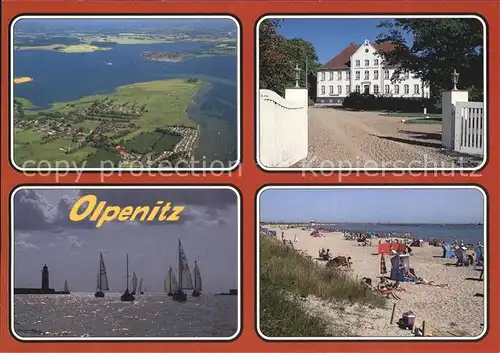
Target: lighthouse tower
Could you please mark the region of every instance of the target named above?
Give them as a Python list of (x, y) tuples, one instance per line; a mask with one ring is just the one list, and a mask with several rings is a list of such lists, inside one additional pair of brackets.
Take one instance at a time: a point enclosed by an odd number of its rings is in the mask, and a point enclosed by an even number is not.
[(42, 281), (41, 288), (42, 292), (48, 292), (49, 290), (49, 273), (47, 265), (44, 265), (42, 271)]

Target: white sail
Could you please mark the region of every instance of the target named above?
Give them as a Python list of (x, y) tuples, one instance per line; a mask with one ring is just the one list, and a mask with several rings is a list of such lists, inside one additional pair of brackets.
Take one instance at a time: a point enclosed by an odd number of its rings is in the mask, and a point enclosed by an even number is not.
[(64, 288), (64, 292), (69, 293), (69, 287), (67, 281), (65, 281)]
[(136, 292), (137, 288), (137, 277), (135, 272), (133, 272), (132, 283), (132, 292)]
[(179, 239), (179, 250), (180, 280), (179, 278), (180, 284), (180, 289), (191, 290), (193, 289), (193, 283), (191, 273), (189, 267), (188, 261), (184, 251), (181, 243)]
[(98, 275), (98, 290), (104, 290), (108, 291), (109, 289), (109, 284), (106, 269), (103, 258), (102, 253), (100, 255), (100, 269)]
[(143, 287), (143, 278), (141, 277), (138, 287), (138, 291), (139, 293), (143, 292), (142, 285)]
[(168, 290), (166, 291), (169, 292), (175, 292), (179, 290), (179, 285), (175, 276), (175, 274), (171, 267), (169, 269), (169, 281), (170, 281)]
[(195, 276), (194, 283), (194, 289), (197, 291), (201, 292), (202, 290), (202, 282), (201, 275), (198, 264), (195, 260), (194, 278)]

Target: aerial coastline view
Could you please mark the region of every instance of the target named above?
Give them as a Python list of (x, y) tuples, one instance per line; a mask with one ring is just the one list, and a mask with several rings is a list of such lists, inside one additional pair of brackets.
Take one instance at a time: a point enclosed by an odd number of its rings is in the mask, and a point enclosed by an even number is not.
[(350, 337), (361, 339), (476, 339), (483, 336), (487, 329), (486, 296), (487, 279), (486, 196), (481, 190), (473, 187), (295, 187), (267, 187), (258, 196), (258, 219), (259, 223), (257, 273), (259, 279), (257, 289), (258, 332), (267, 339), (303, 338), (324, 339), (339, 339)]
[(12, 128), (13, 140), (12, 160), (18, 168), (108, 169), (117, 168), (208, 168), (225, 169), (233, 167), (238, 162), (239, 98), (239, 30), (237, 22), (228, 16), (210, 17), (133, 17), (21, 17), (12, 25)]
[[(240, 327), (240, 283), (239, 198), (235, 190), (227, 187), (139, 188), (115, 187), (103, 188), (34, 187), (17, 189), (12, 198), (12, 226), (10, 288), (11, 332), (21, 340), (65, 339), (69, 340), (116, 339), (197, 339), (228, 340), (237, 335)], [(91, 217), (74, 218), (92, 208), (92, 198), (110, 206), (95, 208), (94, 215), (101, 213), (100, 219), (109, 219), (103, 224), (95, 223)], [(165, 206), (159, 211), (158, 205), (163, 202)]]

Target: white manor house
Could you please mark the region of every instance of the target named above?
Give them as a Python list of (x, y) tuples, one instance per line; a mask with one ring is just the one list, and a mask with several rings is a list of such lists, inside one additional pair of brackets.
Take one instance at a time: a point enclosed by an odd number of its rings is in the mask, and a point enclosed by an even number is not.
[(352, 43), (345, 49), (319, 69), (317, 73), (317, 103), (328, 105), (341, 105), (343, 101), (351, 92), (368, 93), (379, 96), (410, 98), (430, 98), (430, 85), (424, 85), (421, 80), (409, 72), (403, 73), (397, 82), (392, 83), (391, 79), (396, 67), (384, 65), (384, 59), (380, 52), (393, 50), (394, 46), (390, 43), (372, 44), (366, 39), (362, 45)]

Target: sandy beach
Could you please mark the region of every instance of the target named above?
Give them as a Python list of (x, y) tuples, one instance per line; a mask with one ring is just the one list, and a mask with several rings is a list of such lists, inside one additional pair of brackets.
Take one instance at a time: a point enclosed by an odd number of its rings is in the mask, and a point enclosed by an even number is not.
[[(423, 247), (413, 247), (409, 266), (414, 268), (418, 276), (438, 284), (447, 284), (447, 288), (420, 284), (416, 285), (406, 282), (401, 284), (404, 291), (397, 292), (400, 299), (390, 298), (386, 309), (376, 309), (342, 304), (337, 307), (316, 298), (308, 298), (302, 301), (312, 315), (321, 315), (327, 320), (349, 327), (351, 332), (356, 332), (356, 336), (388, 337), (395, 336), (412, 336), (411, 331), (401, 329), (396, 324), (404, 312), (411, 311), (416, 314), (416, 324), (419, 328), (425, 320), (426, 335), (439, 336), (479, 337), (484, 329), (484, 298), (474, 295), (484, 293), (485, 282), (476, 280), (480, 273), (476, 266), (458, 267), (454, 265), (457, 260), (441, 258), (443, 252), (441, 248), (425, 244)], [(315, 259), (318, 255), (318, 250), (322, 248), (329, 249), (333, 256), (350, 256), (353, 262), (351, 274), (360, 278), (369, 277), (376, 286), (380, 273), (380, 257), (377, 253), (378, 239), (372, 239), (372, 246), (359, 246), (356, 241), (345, 240), (342, 232), (322, 233), (324, 237), (310, 237), (311, 231), (298, 228), (286, 229), (282, 226), (263, 226), (267, 229), (276, 230), (277, 238), (281, 239), (281, 233), (284, 232), (284, 238), (293, 242), (296, 236), (299, 241), (294, 243), (294, 247), (307, 253)], [(396, 304), (394, 323), (390, 324), (392, 308), (394, 303)], [(386, 256), (387, 271), (391, 269), (390, 258)]]

